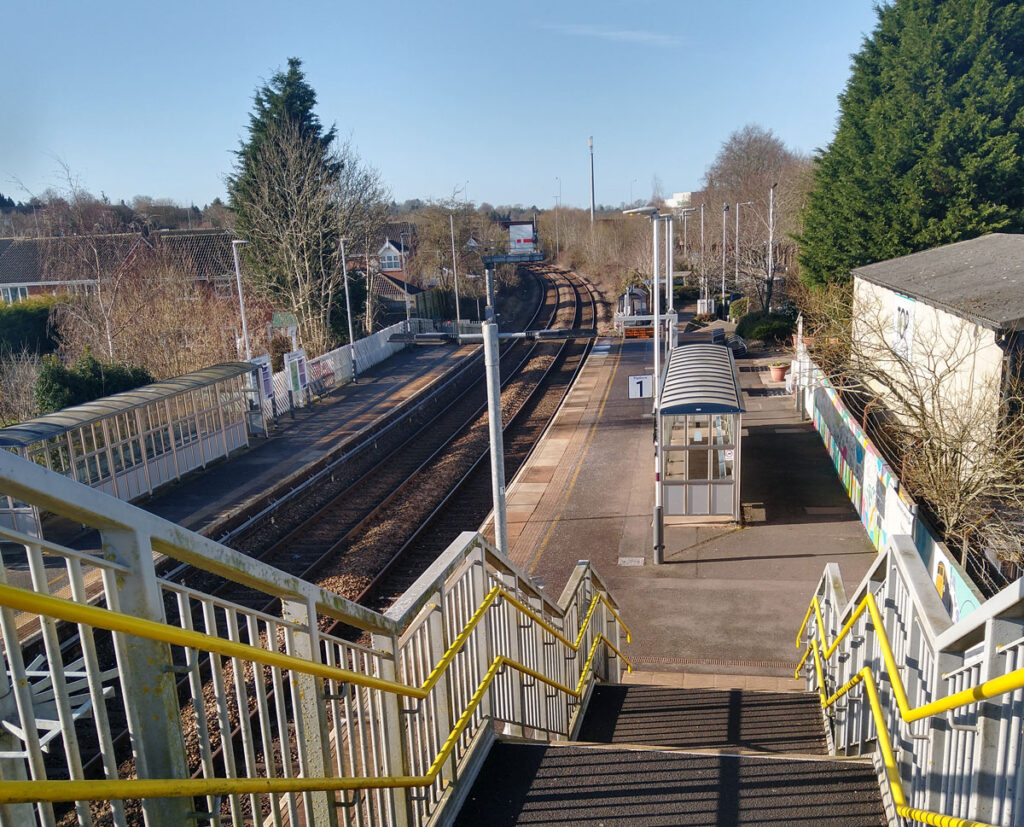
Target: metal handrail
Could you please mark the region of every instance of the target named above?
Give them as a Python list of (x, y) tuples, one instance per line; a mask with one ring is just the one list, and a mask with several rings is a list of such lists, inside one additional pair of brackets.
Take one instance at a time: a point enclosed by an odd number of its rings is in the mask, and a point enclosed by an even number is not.
[(874, 595), (868, 591), (832, 643), (827, 645), (825, 626), (818, 597), (813, 598), (798, 632), (796, 642), (798, 649), (811, 614), (815, 614), (817, 635), (811, 638), (795, 672), (797, 679), (808, 656), (814, 655), (819, 697), (823, 709), (829, 708), (860, 683), (864, 684), (878, 736), (878, 742), (897, 815), (937, 827), (997, 827), (989, 824), (913, 808), (908, 805), (892, 747), (892, 737), (886, 725), (874, 675), (870, 666), (865, 666), (831, 696), (827, 697), (822, 660), (828, 660), (866, 609), (871, 618), (901, 719), (907, 723), (938, 715), (1024, 687), (1024, 667), (919, 707), (911, 707)]
[[(417, 699), (428, 697), (492, 604), (502, 598), (569, 648), (578, 652), (598, 604), (604, 604), (631, 641), (631, 634), (604, 593), (594, 594), (575, 642), (501, 586), (495, 584), (420, 687), (416, 687), (234, 641), (32, 591), (0, 583), (0, 605), (12, 609), (220, 655)], [(632, 670), (632, 664), (602, 632), (595, 637), (576, 687), (568, 687), (504, 655), (497, 655), (424, 776), (401, 776), (298, 778), (129, 779), (73, 781), (0, 781), (0, 804), (78, 800), (231, 795), (426, 786), (432, 784), (470, 722), (495, 676), (506, 665), (576, 699), (581, 697), (599, 645), (603, 643)]]

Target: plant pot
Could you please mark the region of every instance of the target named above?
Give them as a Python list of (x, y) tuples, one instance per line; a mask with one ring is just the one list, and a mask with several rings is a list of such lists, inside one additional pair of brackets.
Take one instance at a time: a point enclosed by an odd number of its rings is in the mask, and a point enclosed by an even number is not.
[(771, 377), (771, 381), (776, 382), (784, 381), (785, 375), (789, 369), (789, 365), (771, 365), (769, 368)]

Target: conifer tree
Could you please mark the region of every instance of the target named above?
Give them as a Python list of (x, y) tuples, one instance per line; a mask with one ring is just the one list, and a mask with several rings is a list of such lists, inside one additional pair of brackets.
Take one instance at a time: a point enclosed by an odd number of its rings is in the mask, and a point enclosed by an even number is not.
[(993, 232), (1024, 232), (1024, 5), (1018, 0), (897, 0), (878, 9), (879, 23), (854, 57), (850, 79), (840, 98), (840, 116), (833, 142), (816, 158), (815, 185), (805, 212), (801, 244), (802, 279), (810, 285), (849, 280), (850, 268)]

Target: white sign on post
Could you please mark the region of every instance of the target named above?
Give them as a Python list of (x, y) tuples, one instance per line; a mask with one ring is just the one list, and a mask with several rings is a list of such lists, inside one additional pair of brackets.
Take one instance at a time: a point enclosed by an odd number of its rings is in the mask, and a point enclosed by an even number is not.
[(629, 399), (645, 398), (649, 398), (653, 396), (653, 391), (654, 379), (653, 375), (630, 375), (628, 378)]
[(306, 359), (305, 351), (302, 349), (284, 354), (284, 367), (287, 372), (288, 386), (293, 393), (300, 393), (307, 386)]
[(271, 399), (274, 395), (270, 354), (264, 354), (253, 358), (250, 362), (259, 368), (259, 386), (262, 392), (263, 399)]

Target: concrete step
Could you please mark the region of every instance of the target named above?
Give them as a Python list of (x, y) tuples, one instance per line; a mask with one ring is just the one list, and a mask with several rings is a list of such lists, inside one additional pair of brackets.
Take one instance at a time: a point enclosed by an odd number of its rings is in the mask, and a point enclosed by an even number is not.
[(612, 684), (595, 687), (579, 736), (578, 741), (678, 748), (773, 753), (794, 753), (824, 755), (826, 749), (820, 705), (817, 696), (811, 693), (778, 693), (743, 690), (680, 689), (668, 687)]
[(462, 827), (538, 824), (559, 825), (711, 825), (826, 824), (841, 827), (886, 824), (874, 768), (868, 763), (824, 759), (804, 760), (783, 756), (694, 754), (676, 750), (637, 749), (497, 742), (492, 748), (454, 824)]

